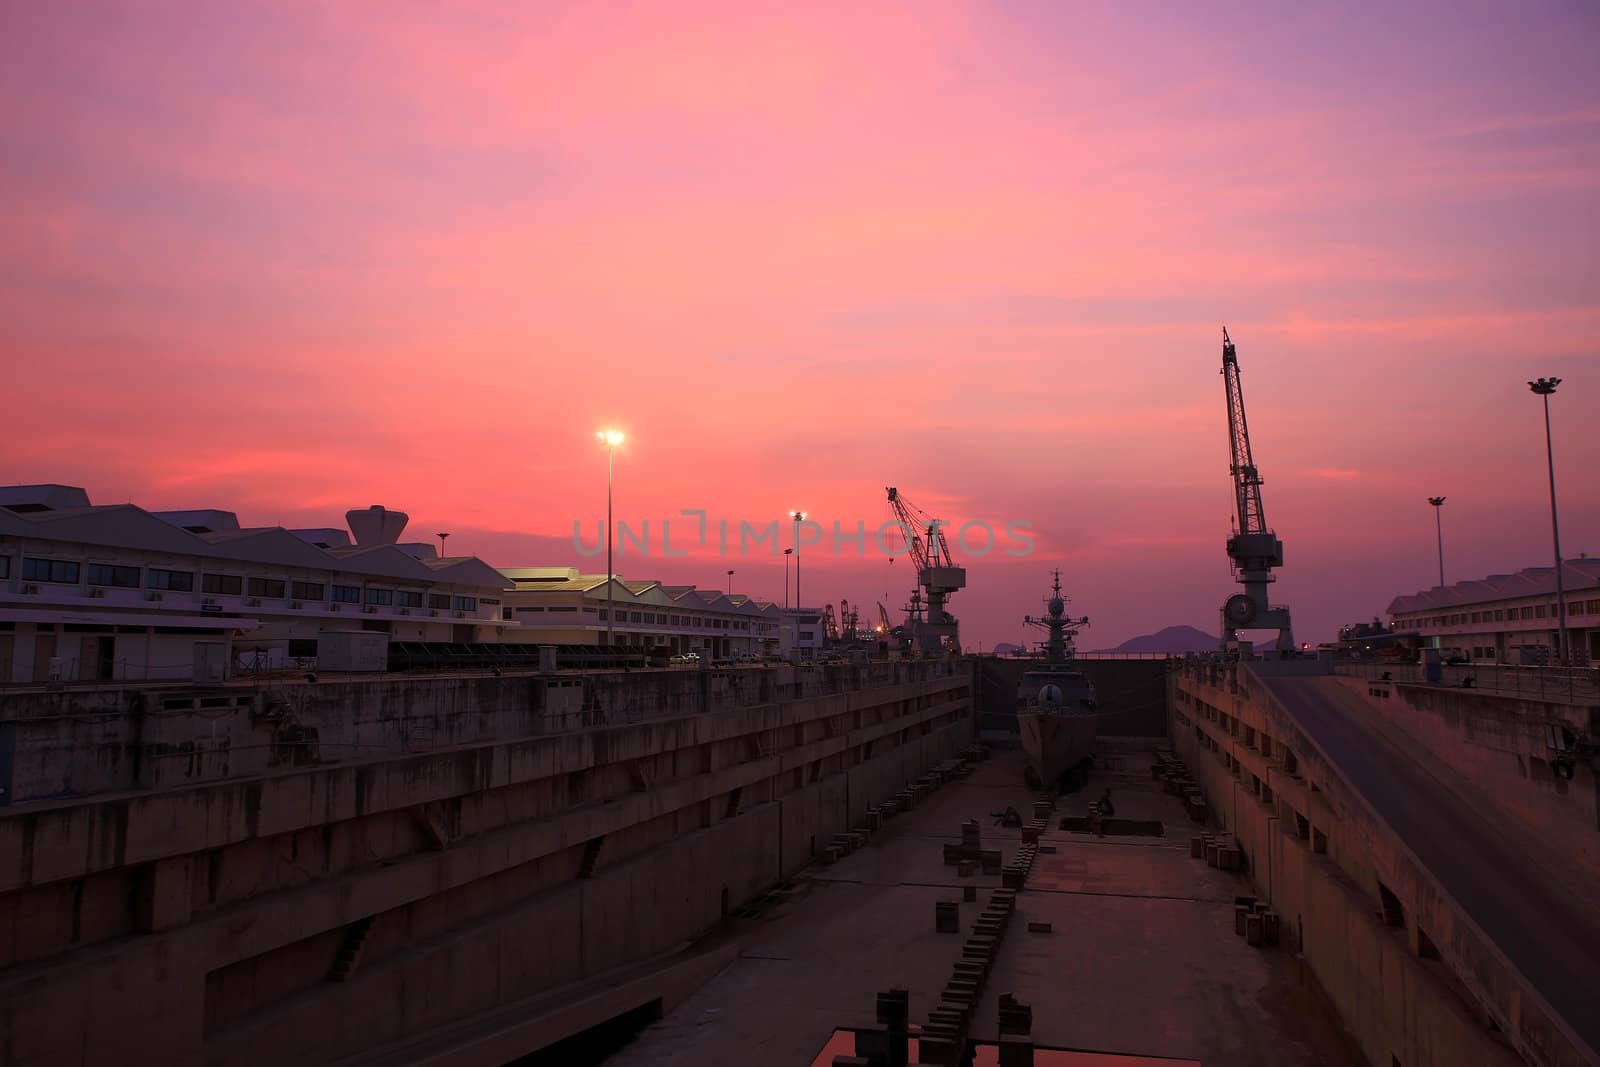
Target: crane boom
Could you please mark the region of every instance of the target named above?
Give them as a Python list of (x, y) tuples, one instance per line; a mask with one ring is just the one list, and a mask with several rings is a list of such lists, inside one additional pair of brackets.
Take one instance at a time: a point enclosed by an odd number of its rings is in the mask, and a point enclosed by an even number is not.
[(1231, 453), (1230, 471), (1235, 483), (1238, 533), (1263, 533), (1267, 531), (1261, 495), (1262, 480), (1254, 463), (1248, 431), (1238, 362), (1235, 347), (1224, 326), (1222, 374), (1225, 378)]

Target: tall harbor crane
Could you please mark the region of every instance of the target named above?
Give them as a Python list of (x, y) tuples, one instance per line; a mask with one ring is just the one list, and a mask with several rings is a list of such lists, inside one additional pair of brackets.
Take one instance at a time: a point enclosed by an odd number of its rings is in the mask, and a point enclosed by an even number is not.
[(1278, 630), (1276, 649), (1285, 653), (1295, 649), (1288, 607), (1268, 605), (1268, 585), (1276, 580), (1271, 571), (1283, 565), (1283, 549), (1281, 541), (1266, 524), (1261, 495), (1262, 480), (1253, 460), (1246, 420), (1236, 349), (1224, 326), (1222, 364), (1228, 411), (1231, 458), (1230, 471), (1234, 484), (1237, 514), (1233, 533), (1227, 543), (1227, 551), (1236, 579), (1245, 589), (1229, 597), (1221, 609), (1223, 646), (1227, 648), (1237, 642), (1239, 630)]
[(912, 643), (921, 652), (932, 654), (960, 650), (958, 622), (945, 608), (949, 594), (966, 587), (966, 570), (954, 564), (943, 528), (943, 522), (930, 516), (904, 499), (895, 487), (887, 487), (888, 502), (908, 541), (908, 547), (917, 571), (917, 580), (925, 596), (926, 622), (912, 622)]

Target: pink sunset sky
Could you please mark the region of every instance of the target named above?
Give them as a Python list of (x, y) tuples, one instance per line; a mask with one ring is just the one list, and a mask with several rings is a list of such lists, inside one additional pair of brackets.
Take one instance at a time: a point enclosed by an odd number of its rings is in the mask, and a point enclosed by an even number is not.
[[(1436, 580), (1432, 495), (1444, 494), (1446, 569), (1451, 580), (1551, 562), (1543, 424), (1528, 378), (1562, 376), (1552, 407), (1564, 549), (1600, 555), (1600, 11), (1592, 4), (772, 4), (730, 3), (11, 3), (0, 18), (0, 340), (10, 391), (0, 481), (82, 484), (97, 502), (234, 509), (246, 524), (329, 525), (375, 501), (410, 512), (414, 537), (450, 530), (450, 547), (504, 565), (579, 563), (571, 527), (604, 517), (605, 459), (595, 429), (625, 430), (616, 473), (618, 518), (689, 532), (682, 508), (762, 524), (800, 506), (826, 524), (887, 521), (886, 484), (944, 518), (1031, 523), (1034, 554), (969, 560), (969, 587), (951, 601), (969, 646), (1016, 640), (1057, 564), (1097, 648), (1177, 622), (1217, 632), (1217, 607), (1233, 589), (1224, 548), (1232, 507), (1220, 357), (1222, 323), (1237, 341), (1267, 516), (1287, 546), (1276, 598), (1293, 606), (1298, 638), (1317, 641)], [(904, 604), (912, 571), (869, 547), (865, 560), (806, 549), (804, 598)], [(782, 600), (782, 557), (719, 559), (700, 550), (686, 558), (619, 558), (621, 574), (720, 585)]]

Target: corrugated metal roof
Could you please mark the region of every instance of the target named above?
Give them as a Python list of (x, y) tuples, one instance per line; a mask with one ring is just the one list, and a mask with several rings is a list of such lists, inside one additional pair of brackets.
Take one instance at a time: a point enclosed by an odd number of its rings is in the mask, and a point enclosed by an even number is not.
[[(1513, 574), (1496, 574), (1484, 579), (1472, 579), (1394, 599), (1387, 610), (1390, 616), (1544, 595), (1553, 596), (1556, 591), (1555, 570), (1553, 566), (1526, 568)], [(1569, 594), (1600, 589), (1600, 559), (1582, 558), (1564, 561), (1562, 575), (1565, 592)]]

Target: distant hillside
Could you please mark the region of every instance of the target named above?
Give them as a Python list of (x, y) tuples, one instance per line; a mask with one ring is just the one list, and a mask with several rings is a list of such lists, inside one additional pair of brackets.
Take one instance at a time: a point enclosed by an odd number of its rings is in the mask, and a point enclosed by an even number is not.
[(1221, 645), (1220, 639), (1190, 626), (1181, 625), (1164, 628), (1156, 633), (1132, 638), (1113, 649), (1103, 649), (1097, 651), (1128, 653), (1175, 653), (1216, 651)]

